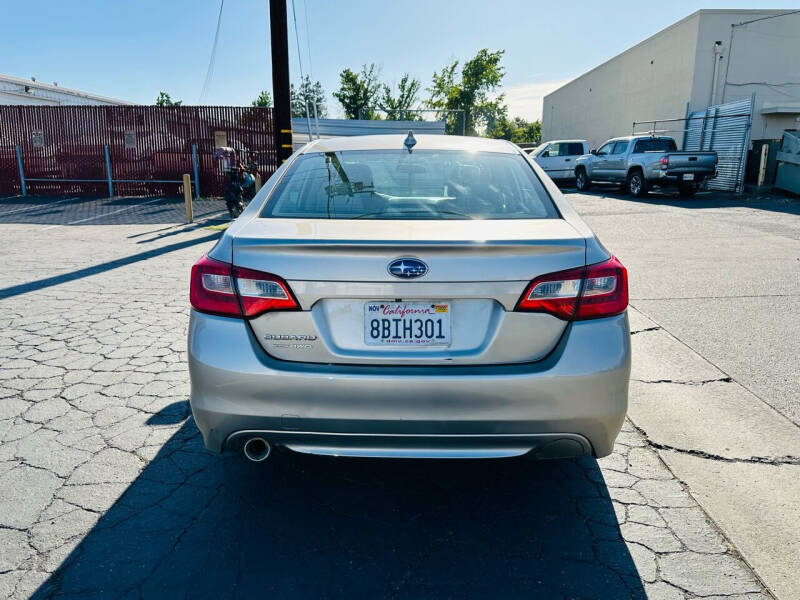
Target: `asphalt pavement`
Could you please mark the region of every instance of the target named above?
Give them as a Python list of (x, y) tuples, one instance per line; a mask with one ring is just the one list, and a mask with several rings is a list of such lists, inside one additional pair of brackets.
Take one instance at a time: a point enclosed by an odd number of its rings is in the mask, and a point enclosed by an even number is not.
[(567, 191), (567, 197), (600, 238), (630, 268), (630, 303), (781, 413), (800, 425), (800, 380), (797, 358), (800, 352), (800, 201), (783, 196), (739, 197), (731, 194), (703, 193), (689, 200), (666, 194), (650, 194), (645, 200), (602, 189), (585, 195)]
[[(742, 528), (728, 517), (713, 483), (730, 471), (708, 476), (708, 490), (685, 482), (706, 468), (687, 466), (689, 459), (717, 466), (721, 461), (678, 444), (659, 418), (647, 424), (653, 434), (634, 419), (626, 424), (611, 457), (541, 463), (519, 460), (473, 462), (344, 460), (282, 453), (264, 464), (250, 464), (237, 455), (216, 456), (205, 451), (188, 411), (185, 339), (188, 317), (188, 268), (220, 235), (213, 220), (181, 226), (179, 200), (115, 204), (113, 200), (20, 203), (0, 201), (0, 232), (12, 242), (0, 272), (0, 597), (249, 597), (257, 594), (296, 598), (351, 597), (436, 598), (466, 597), (527, 598), (763, 598), (782, 586), (782, 573), (760, 572), (762, 555), (734, 542)], [(716, 365), (726, 352), (707, 360), (681, 330), (638, 302), (651, 302), (669, 315), (671, 296), (704, 300), (695, 290), (716, 273), (685, 253), (675, 256), (669, 236), (680, 230), (703, 238), (704, 213), (683, 207), (572, 195), (575, 205), (631, 270), (635, 385), (651, 391), (637, 392), (634, 411), (655, 393), (670, 403), (684, 399), (683, 388), (736, 385), (743, 406), (775, 400), (754, 380)], [(772, 239), (795, 231), (781, 211), (769, 211), (778, 223), (761, 218), (757, 235), (727, 212), (753, 209), (725, 206), (708, 208), (709, 241), (738, 230), (754, 247), (773, 248)], [(751, 280), (769, 266), (745, 266), (742, 285), (758, 290)], [(790, 464), (760, 464), (743, 460), (732, 466), (782, 469)], [(785, 434), (784, 421), (772, 423), (776, 440)], [(656, 274), (661, 254), (675, 261)], [(219, 204), (207, 206), (210, 219), (224, 208)], [(773, 289), (792, 291), (778, 276)], [(751, 447), (735, 448), (749, 460)], [(680, 443), (695, 444), (699, 432)]]
[(631, 316), (636, 315), (643, 332), (634, 336), (629, 417), (648, 443), (694, 496), (775, 596), (782, 598), (800, 598), (797, 570), (800, 560), (800, 367), (800, 200), (776, 195), (740, 196), (704, 193), (691, 200), (658, 193), (641, 200), (600, 189), (588, 194), (567, 193), (570, 200), (604, 242), (630, 268)]

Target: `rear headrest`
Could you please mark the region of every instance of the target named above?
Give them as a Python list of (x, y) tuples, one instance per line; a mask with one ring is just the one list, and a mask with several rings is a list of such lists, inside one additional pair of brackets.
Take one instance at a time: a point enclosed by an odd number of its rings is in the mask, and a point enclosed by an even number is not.
[(373, 184), (373, 176), (371, 168), (363, 164), (354, 163), (343, 165), (343, 169), (356, 191), (359, 187), (371, 187)]

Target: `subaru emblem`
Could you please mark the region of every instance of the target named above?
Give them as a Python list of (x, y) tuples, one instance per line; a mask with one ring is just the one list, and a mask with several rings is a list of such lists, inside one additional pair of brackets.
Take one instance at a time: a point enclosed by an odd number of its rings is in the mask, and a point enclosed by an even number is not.
[(395, 277), (408, 279), (420, 277), (424, 275), (428, 272), (428, 266), (422, 261), (418, 259), (409, 257), (395, 259), (388, 264), (388, 272)]

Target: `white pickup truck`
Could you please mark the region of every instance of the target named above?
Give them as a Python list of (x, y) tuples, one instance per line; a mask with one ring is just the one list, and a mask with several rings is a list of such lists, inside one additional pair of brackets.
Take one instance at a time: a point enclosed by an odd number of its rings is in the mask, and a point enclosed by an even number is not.
[(543, 143), (529, 152), (530, 156), (537, 162), (552, 180), (567, 179), (574, 179), (575, 175), (574, 165), (577, 159), (581, 156), (590, 152), (587, 140), (554, 140)]
[(598, 149), (576, 160), (575, 165), (576, 186), (580, 192), (589, 188), (592, 182), (609, 182), (621, 184), (625, 190), (636, 196), (645, 196), (651, 187), (677, 187), (681, 196), (692, 196), (704, 180), (715, 177), (717, 172), (717, 153), (712, 151), (678, 151), (675, 141), (671, 137), (648, 136), (629, 136), (610, 139)]

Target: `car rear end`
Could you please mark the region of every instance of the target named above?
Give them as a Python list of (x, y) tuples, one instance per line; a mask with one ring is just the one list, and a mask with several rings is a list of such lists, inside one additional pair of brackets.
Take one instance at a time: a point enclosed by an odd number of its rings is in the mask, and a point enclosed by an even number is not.
[(254, 438), (302, 452), (351, 456), (434, 457), (568, 456), (609, 454), (626, 413), (630, 352), (627, 316), (627, 275), (624, 267), (604, 250), (547, 178), (511, 144), (481, 142), (465, 150), (458, 139), (421, 136), (410, 154), (398, 136), (376, 136), (365, 140), (325, 141), (306, 149), (270, 181), (245, 214), (193, 269), (189, 352), (193, 414), (209, 450), (236, 450)]
[(717, 173), (718, 157), (715, 151), (678, 151), (674, 139), (667, 137), (645, 137), (635, 139), (633, 154), (644, 154), (647, 158), (645, 175), (651, 184), (663, 187), (667, 186), (688, 187), (693, 189), (707, 179), (716, 177)]
[(699, 151), (697, 152), (669, 152), (660, 157), (658, 167), (660, 181), (667, 181), (677, 185), (697, 185), (708, 179), (716, 177), (718, 157), (715, 151)]

